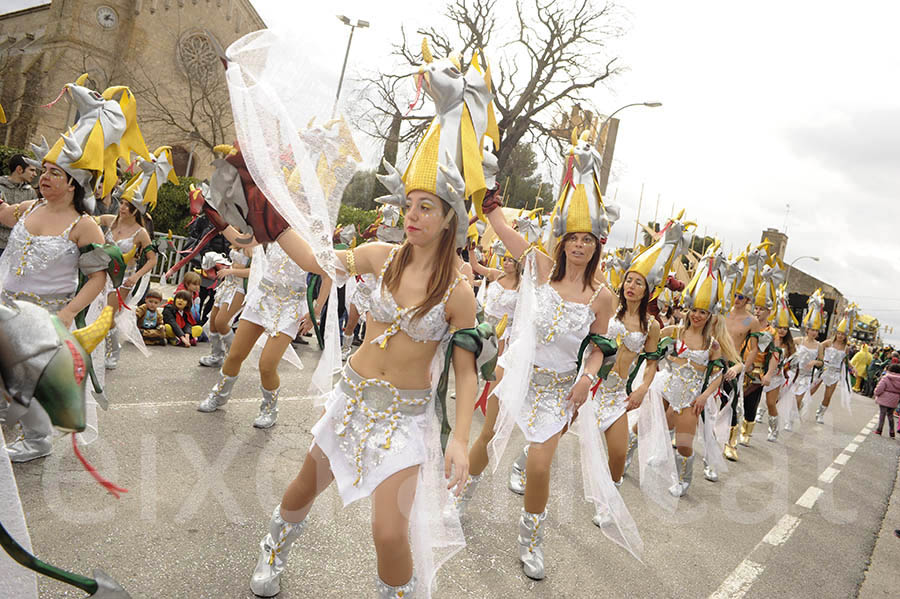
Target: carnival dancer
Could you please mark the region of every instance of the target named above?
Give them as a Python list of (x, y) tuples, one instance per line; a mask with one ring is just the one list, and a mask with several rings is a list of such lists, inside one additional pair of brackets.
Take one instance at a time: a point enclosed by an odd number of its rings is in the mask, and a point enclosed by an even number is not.
[[(550, 491), (550, 468), (560, 439), (585, 403), (605, 361), (615, 352), (615, 342), (603, 337), (612, 314), (614, 297), (606, 285), (597, 282), (602, 249), (612, 224), (618, 217), (618, 207), (603, 204), (595, 174), (600, 169), (600, 157), (586, 133), (579, 138), (574, 131), (558, 200), (552, 221), (552, 232), (557, 244), (551, 257), (533, 247), (507, 223), (495, 199), (485, 211), (492, 227), (511, 254), (525, 261), (510, 344), (504, 358), (506, 368), (504, 381), (497, 387), (500, 411), (488, 452), (496, 467), (514, 423), (522, 431), (529, 446), (515, 461), (513, 479), (523, 470), (524, 504), (518, 523), (518, 553), (527, 577), (537, 580), (545, 578), (544, 538), (547, 526), (547, 507)], [(594, 418), (582, 418), (579, 433), (583, 470), (590, 475), (585, 487), (587, 499), (610, 510), (610, 520), (600, 530), (639, 558), (643, 548), (636, 526), (610, 477)], [(593, 351), (582, 360), (586, 344), (594, 342), (601, 351)]]
[[(502, 356), (509, 339), (509, 332), (515, 312), (521, 273), (520, 264), (498, 239), (492, 248), (493, 254), (499, 258), (498, 263), (501, 269), (486, 267), (480, 264), (475, 257), (474, 247), (469, 249), (469, 261), (472, 271), (484, 278), (484, 301), (483, 308), (485, 320), (504, 332), (498, 340), (498, 355)], [(477, 405), (483, 405), (485, 417), (480, 434), (473, 443), (469, 453), (469, 477), (465, 484), (462, 494), (450, 500), (452, 507), (458, 510), (460, 516), (464, 515), (467, 504), (471, 500), (488, 464), (488, 445), (494, 436), (494, 429), (499, 411), (499, 403), (496, 395), (492, 393), (486, 399), (482, 396)], [(495, 370), (495, 382), (485, 381), (484, 395), (501, 382), (504, 371), (499, 365)]]
[[(797, 350), (797, 355), (794, 361), (796, 372), (791, 391), (795, 397), (798, 419), (804, 405), (804, 399), (815, 382), (816, 369), (821, 369), (824, 363), (824, 351), (821, 343), (817, 341), (818, 334), (824, 323), (824, 300), (821, 289), (817, 289), (810, 297), (801, 323), (804, 331), (804, 337), (794, 339)], [(786, 417), (784, 425), (785, 430), (789, 431), (793, 430), (794, 422), (794, 417)]]
[(674, 430), (677, 453), (676, 462), (678, 481), (669, 490), (674, 497), (684, 496), (692, 483), (694, 458), (693, 442), (700, 415), (704, 414), (705, 477), (714, 483), (723, 467), (721, 444), (716, 438), (715, 427), (720, 407), (719, 394), (728, 369), (727, 360), (733, 363), (739, 360), (726, 327), (724, 318), (716, 314), (721, 290), (716, 268), (712, 262), (717, 254), (709, 250), (698, 265), (694, 276), (683, 292), (682, 303), (689, 312), (684, 324), (663, 329), (661, 335), (675, 339), (673, 350), (667, 357), (667, 368), (657, 375), (654, 388), (661, 393), (669, 408), (668, 415)]
[[(267, 337), (258, 363), (262, 396), (258, 415), (252, 425), (257, 428), (270, 428), (276, 423), (278, 412), (277, 404), (280, 391), (279, 362), (297, 334), (304, 334), (313, 328), (313, 318), (319, 319), (331, 286), (331, 279), (324, 278), (313, 315), (309, 313), (307, 305), (307, 272), (298, 266), (279, 245), (272, 243), (266, 248), (263, 273), (259, 282), (247, 295), (235, 335), (221, 368), (219, 381), (214, 385), (207, 397), (197, 407), (198, 411), (209, 413), (214, 412), (226, 404), (229, 399), (243, 363), (261, 336), (265, 333)], [(224, 193), (227, 182), (239, 178), (243, 181), (251, 181), (241, 153), (233, 148), (225, 159), (216, 162), (217, 168), (210, 182), (210, 194)], [(225, 229), (224, 234), (233, 243), (238, 243), (238, 233), (232, 229)]]
[[(731, 461), (738, 461), (737, 446), (739, 441), (740, 427), (746, 409), (744, 393), (744, 373), (751, 373), (758, 351), (758, 337), (762, 330), (758, 320), (749, 312), (748, 305), (761, 281), (754, 279), (753, 275), (758, 269), (750, 266), (748, 262), (749, 258), (744, 257), (736, 262), (724, 261), (722, 267), (723, 281), (727, 281), (727, 277), (744, 275), (743, 280), (731, 290), (724, 290), (727, 314), (724, 318), (727, 329), (734, 347), (739, 349), (742, 360), (730, 367), (726, 374), (726, 381), (738, 377), (736, 386), (740, 394), (731, 401), (731, 420), (728, 438), (724, 448), (724, 457)], [(738, 264), (744, 264), (743, 270)]]
[(858, 309), (855, 303), (851, 303), (845, 310), (843, 317), (836, 328), (833, 336), (822, 344), (824, 366), (821, 381), (811, 389), (810, 395), (814, 395), (820, 383), (824, 382), (825, 386), (824, 397), (816, 412), (816, 423), (824, 424), (824, 415), (836, 389), (840, 384), (840, 397), (845, 408), (849, 410), (850, 404), (849, 365), (846, 356), (849, 332), (853, 330)]
[[(342, 285), (344, 277), (365, 273), (377, 274), (364, 343), (345, 366), (340, 379), (328, 395), (325, 413), (312, 429), (314, 440), (298, 476), (288, 487), (271, 520), (250, 585), (255, 595), (277, 595), (289, 550), (308, 523), (307, 516), (317, 495), (333, 481), (345, 505), (371, 495), (378, 597), (428, 596), (439, 564), (465, 544), (460, 527), (440, 517), (449, 487), (460, 489), (467, 476), (467, 446), (477, 380), (474, 350), (488, 347), (482, 326), (475, 329), (475, 295), (459, 274), (456, 248), (463, 246), (468, 223), (465, 196), (471, 197), (479, 211), (485, 188), (480, 152), (481, 140), (494, 121), (490, 105), (490, 82), (475, 59), (462, 77), (457, 59), (435, 59), (423, 43), (422, 87), (435, 103), (438, 113), (402, 175), (388, 164), (388, 176), (380, 178), (391, 195), (379, 200), (405, 209), (406, 242), (399, 246), (372, 242), (353, 250), (333, 250), (328, 207), (334, 209), (355, 166), (345, 148), (353, 142), (343, 120), (299, 132), (289, 122), (309, 122), (299, 116), (283, 121), (301, 108), (269, 96), (253, 96), (268, 84), (273, 89), (305, 63), (296, 45), (266, 30), (247, 35), (229, 48), (228, 80), (235, 107), (239, 143), (264, 194), (244, 194), (251, 204), (268, 199), (291, 219), (291, 227), (268, 212), (255, 221), (254, 235), (259, 242), (274, 240), (303, 270), (329, 275)], [(445, 416), (442, 389), (446, 392), (446, 375), (437, 376), (450, 361), (454, 364), (457, 404), (455, 430), (437, 421), (434, 410)], [(330, 364), (339, 354), (334, 302), (330, 302), (323, 360)], [(272, 137), (249, 125), (260, 111), (270, 111), (265, 127), (280, 133)], [(293, 161), (294, 171), (285, 176), (281, 169), (285, 152)], [(333, 183), (321, 184), (316, 176), (326, 169)], [(440, 465), (442, 436), (446, 442), (443, 469)], [(330, 365), (323, 372), (330, 383), (332, 373)], [(296, 218), (299, 207), (309, 217)], [(303, 185), (290, 185), (295, 176)]]
[(767, 441), (772, 442), (777, 441), (780, 423), (780, 411), (784, 411), (787, 417), (796, 410), (791, 389), (795, 372), (789, 367), (795, 358), (796, 348), (794, 339), (790, 333), (791, 324), (798, 324), (788, 306), (785, 287), (783, 283), (777, 291), (774, 304), (775, 308), (772, 324), (774, 328), (772, 334), (773, 340), (765, 350), (766, 371), (761, 380), (766, 399), (768, 414), (768, 432)]
[(244, 304), (248, 278), (250, 274), (251, 254), (249, 249), (232, 246), (228, 257), (214, 252), (205, 253), (201, 266), (205, 272), (214, 272), (217, 281), (212, 311), (210, 312), (209, 325), (210, 354), (199, 359), (199, 364), (208, 367), (222, 367), (234, 336), (232, 329), (232, 321)]
[[(44, 139), (41, 146), (33, 146), (33, 151), (42, 161), (44, 170), (39, 183), (42, 199), (10, 206), (0, 203), (0, 222), (12, 228), (6, 251), (0, 259), (0, 282), (4, 298), (35, 303), (54, 313), (67, 328), (77, 321), (83, 324), (84, 312), (105, 287), (107, 267), (117, 258), (116, 268), (121, 265), (121, 255), (116, 248), (111, 256), (103, 246), (104, 238), (99, 226), (89, 216), (92, 211), (94, 182), (106, 171), (105, 179), (110, 188), (115, 179), (115, 163), (106, 159), (109, 154), (130, 160), (132, 151), (148, 157), (145, 144), (133, 116), (133, 97), (127, 88), (108, 88), (103, 95), (81, 86), (87, 74), (74, 83), (67, 84), (63, 92), (72, 99), (80, 117), (73, 127), (50, 148)], [(12, 462), (23, 462), (46, 456), (52, 451), (52, 427), (46, 413), (36, 401), (27, 406), (11, 406), (7, 416), (10, 421), (21, 420), (25, 437), (6, 448)], [(89, 426), (96, 431), (96, 401), (89, 399)], [(129, 118), (122, 112), (125, 105), (130, 105)], [(79, 288), (79, 272), (86, 277)]]
[(106, 369), (113, 370), (117, 368), (120, 356), (122, 333), (147, 357), (148, 353), (134, 317), (134, 309), (143, 296), (149, 281), (144, 279), (157, 264), (157, 252), (152, 240), (153, 227), (150, 214), (156, 206), (158, 190), (166, 181), (178, 183), (172, 163), (171, 150), (168, 146), (162, 146), (154, 152), (151, 161), (138, 158), (135, 163), (139, 172), (128, 181), (120, 197), (118, 214), (94, 217), (105, 231), (105, 242), (118, 245), (126, 264), (125, 278), (120, 288), (114, 288), (108, 279), (105, 290), (107, 302), (117, 314), (106, 340)]
[(757, 351), (750, 369), (745, 371), (743, 390), (743, 419), (741, 423), (740, 445), (749, 446), (755, 424), (763, 421), (764, 417), (760, 404), (765, 393), (762, 379), (768, 371), (768, 349), (773, 340), (774, 330), (770, 325), (769, 320), (776, 303), (777, 287), (775, 282), (781, 280), (781, 270), (764, 270), (764, 275), (755, 291), (754, 304), (755, 327), (757, 331), (749, 334), (756, 341)]

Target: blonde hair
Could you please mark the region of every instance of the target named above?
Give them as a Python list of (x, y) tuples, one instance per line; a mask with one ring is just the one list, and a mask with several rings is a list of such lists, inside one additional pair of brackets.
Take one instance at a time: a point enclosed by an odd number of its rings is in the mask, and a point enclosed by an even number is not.
[[(704, 347), (709, 347), (713, 338), (717, 341), (725, 358), (730, 361), (736, 363), (742, 362), (741, 358), (734, 345), (727, 329), (724, 317), (717, 315), (710, 314), (701, 332), (704, 342)], [(676, 333), (676, 337), (681, 337), (681, 332), (685, 332), (691, 328), (691, 321), (688, 314), (685, 319), (685, 324), (678, 325)]]

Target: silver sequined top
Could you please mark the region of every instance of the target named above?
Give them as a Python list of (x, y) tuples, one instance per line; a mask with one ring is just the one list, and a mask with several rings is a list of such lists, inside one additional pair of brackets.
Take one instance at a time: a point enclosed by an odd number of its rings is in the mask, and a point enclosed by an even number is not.
[(305, 292), (307, 288), (307, 272), (300, 268), (281, 248), (277, 243), (271, 243), (266, 250), (266, 257), (267, 263), (263, 278), (278, 287), (284, 287), (295, 292)]
[(508, 318), (508, 325), (511, 325), (516, 308), (518, 293), (516, 289), (507, 289), (497, 282), (493, 282), (488, 285), (485, 291), (484, 313), (501, 320), (505, 314)]
[(75, 242), (70, 239), (69, 235), (74, 227), (80, 221), (81, 215), (76, 219), (59, 235), (32, 235), (25, 226), (26, 217), (36, 208), (46, 202), (41, 201), (35, 203), (29, 211), (17, 221), (11, 232), (4, 258), (8, 261), (9, 269), (3, 284), (4, 291), (13, 297), (41, 304), (39, 298), (44, 297), (60, 298), (73, 296), (77, 290), (79, 250)]
[(534, 363), (536, 367), (551, 369), (560, 372), (571, 370), (575, 365), (578, 351), (582, 342), (589, 332), (595, 316), (591, 306), (593, 299), (587, 304), (564, 300), (548, 282), (535, 288), (536, 301), (535, 322), (538, 343), (536, 349)]
[(445, 311), (446, 303), (455, 287), (464, 277), (458, 276), (448, 287), (441, 301), (420, 318), (413, 319), (412, 313), (414, 307), (402, 307), (398, 305), (390, 291), (383, 286), (383, 276), (400, 246), (396, 246), (391, 251), (374, 283), (371, 295), (370, 314), (378, 322), (390, 325), (387, 330), (371, 342), (380, 345), (401, 330), (416, 342), (441, 341), (450, 328)]
[(609, 320), (607, 332), (607, 337), (614, 339), (622, 338), (622, 341), (626, 348), (633, 353), (639, 353), (643, 351), (648, 334), (641, 331), (628, 331), (624, 323), (620, 320), (614, 317)]
[(841, 367), (842, 362), (845, 356), (845, 350), (839, 350), (833, 347), (829, 347), (824, 350), (824, 359), (823, 359), (826, 370), (838, 371)]

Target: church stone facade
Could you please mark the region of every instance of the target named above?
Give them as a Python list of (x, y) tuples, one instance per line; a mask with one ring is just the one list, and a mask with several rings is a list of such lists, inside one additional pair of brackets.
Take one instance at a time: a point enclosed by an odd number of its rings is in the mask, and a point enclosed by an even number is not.
[(129, 85), (137, 96), (138, 120), (150, 151), (161, 145), (172, 145), (177, 174), (209, 175), (212, 156), (209, 144), (232, 143), (234, 132), (222, 65), (216, 54), (216, 47), (225, 48), (241, 36), (266, 27), (249, 0), (51, 0), (18, 0), (12, 11), (0, 15), (0, 100), (9, 122), (0, 126), (0, 144), (21, 147), (44, 136), (50, 141), (74, 121), (74, 111), (64, 99), (49, 108), (42, 107), (57, 98), (63, 86), (87, 71), (90, 86), (101, 91), (111, 85)]

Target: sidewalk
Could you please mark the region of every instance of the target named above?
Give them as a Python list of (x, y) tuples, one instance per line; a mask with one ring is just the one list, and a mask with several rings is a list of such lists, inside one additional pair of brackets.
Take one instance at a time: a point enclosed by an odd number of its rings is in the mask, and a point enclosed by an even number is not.
[(860, 587), (857, 597), (861, 599), (879, 599), (891, 597), (897, 597), (900, 586), (900, 571), (897, 566), (900, 562), (900, 538), (894, 537), (894, 529), (900, 529), (900, 461), (894, 475), (894, 486), (881, 528), (877, 535), (875, 544), (863, 582)]

